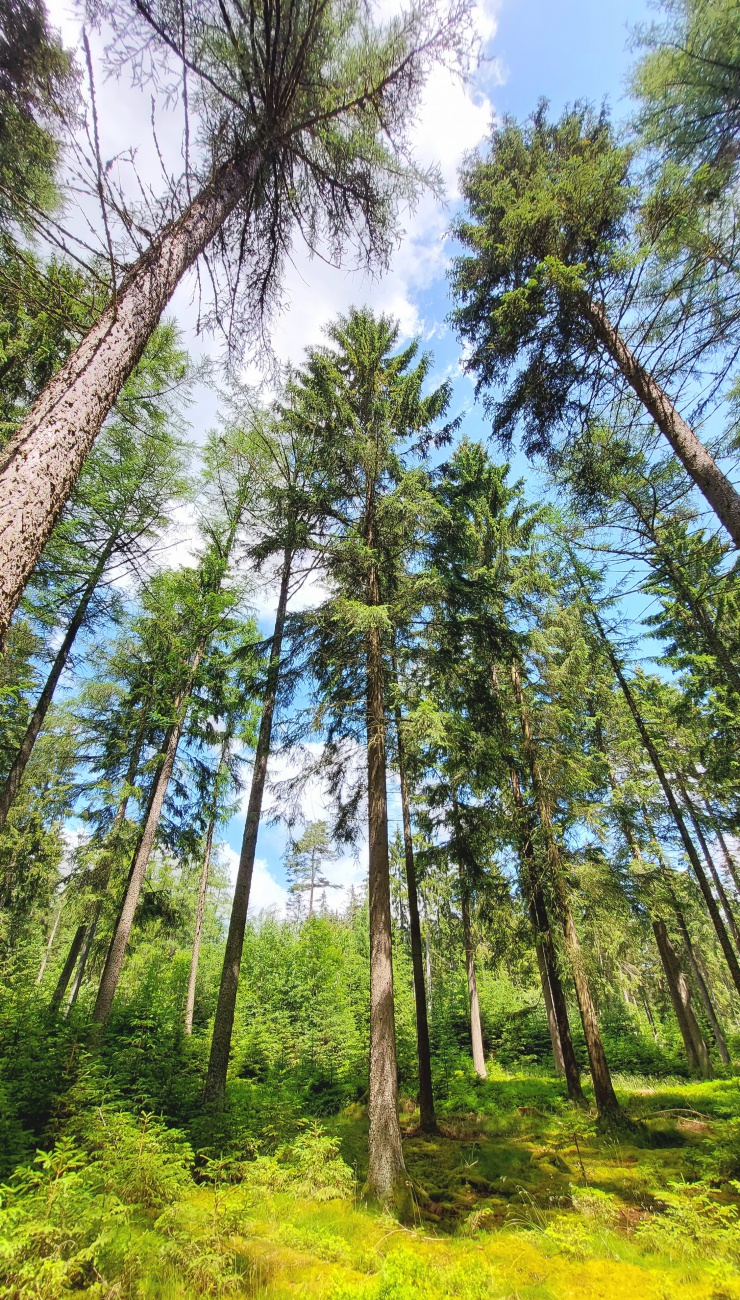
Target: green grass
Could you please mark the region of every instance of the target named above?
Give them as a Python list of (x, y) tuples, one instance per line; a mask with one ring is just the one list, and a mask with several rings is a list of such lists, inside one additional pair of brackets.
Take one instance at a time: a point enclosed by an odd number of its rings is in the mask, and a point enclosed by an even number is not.
[[(325, 1136), (309, 1130), (281, 1154), (210, 1170), (216, 1181), (196, 1183), (181, 1170), (185, 1149), (154, 1125), (119, 1124), (120, 1140), (100, 1139), (98, 1164), (64, 1166), (64, 1159), (7, 1195), (0, 1222), (0, 1296), (44, 1300), (75, 1294), (177, 1300), (229, 1294), (276, 1300), (448, 1300), (740, 1300), (740, 1085), (735, 1079), (688, 1083), (621, 1077), (616, 1084), (630, 1123), (612, 1130), (600, 1128), (593, 1113), (576, 1111), (564, 1099), (560, 1082), (541, 1074), (497, 1072), (483, 1084), (461, 1072), (440, 1110), (440, 1136), (422, 1136), (410, 1105), (402, 1113), (406, 1162), (415, 1197), (415, 1221), (402, 1225), (362, 1201), (361, 1189), (366, 1164), (367, 1120), (357, 1106), (324, 1124)], [(157, 1174), (160, 1144), (167, 1177)]]

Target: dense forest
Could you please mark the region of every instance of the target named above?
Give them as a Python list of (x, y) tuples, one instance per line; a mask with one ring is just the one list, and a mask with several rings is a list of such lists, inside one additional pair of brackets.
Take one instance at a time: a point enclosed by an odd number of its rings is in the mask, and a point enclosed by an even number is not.
[[(471, 417), (429, 343), (369, 303), (338, 314), (298, 363), (281, 364), (271, 342), (295, 250), (342, 266), (388, 267), (403, 216), (423, 194), (442, 201), (440, 175), (416, 159), (412, 129), (427, 82), (441, 69), (469, 79), (482, 53), (469, 0), (419, 0), (386, 15), (344, 0), (85, 0), (79, 49), (67, 49), (42, 0), (0, 2), (0, 1298), (318, 1296), (333, 1300), (740, 1298), (740, 368), (740, 4), (735, 0), (666, 0), (634, 38), (628, 114), (577, 99), (558, 115), (543, 99), (526, 119), (496, 118), (483, 145), (466, 156), (449, 222), (448, 319), (476, 399)], [(105, 155), (100, 85), (117, 75), (149, 100), (161, 182)], [(254, 906), (259, 836), (281, 827), (286, 907)], [(210, 363), (195, 357), (175, 306), (182, 284), (195, 285), (199, 329), (219, 343)], [(157, 114), (178, 115), (177, 169), (160, 148)], [(192, 416), (206, 391), (214, 414), (208, 429)], [(244, 378), (258, 356), (262, 382)]]

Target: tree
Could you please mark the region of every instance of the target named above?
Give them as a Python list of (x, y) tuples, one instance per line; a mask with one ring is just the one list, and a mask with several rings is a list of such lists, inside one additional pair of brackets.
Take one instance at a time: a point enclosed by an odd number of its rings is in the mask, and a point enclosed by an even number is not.
[(186, 361), (171, 328), (162, 327), (123, 393), (118, 418), (112, 421), (88, 460), (71, 499), (50, 541), (26, 602), (43, 615), (53, 610), (54, 625), (65, 606), (70, 616), (46, 680), (0, 791), (0, 831), (4, 824), (59, 683), (80, 632), (110, 614), (110, 585), (140, 570), (147, 563), (169, 519), (173, 501), (185, 494), (184, 450), (177, 436), (170, 398), (166, 402), (151, 394), (176, 390), (187, 374)]
[[(461, 178), (467, 211), (454, 228), (466, 251), (454, 261), (452, 281), (457, 304), (452, 316), (461, 336), (472, 348), (465, 367), (476, 375), (477, 391), (486, 390), (495, 434), (508, 444), (518, 421), (523, 421), (527, 453), (552, 452), (555, 431), (561, 427), (569, 438), (593, 409), (594, 397), (621, 375), (736, 544), (740, 546), (740, 495), (674, 405), (657, 376), (642, 364), (617, 325), (631, 304), (627, 273), (632, 255), (628, 244), (630, 211), (634, 203), (628, 148), (617, 146), (607, 117), (582, 106), (567, 110), (558, 123), (550, 124), (543, 104), (523, 128), (510, 119), (494, 132), (489, 157), (472, 161)], [(499, 398), (490, 391), (510, 380)]]
[(406, 134), (427, 68), (460, 48), (467, 11), (463, 0), (447, 14), (421, 4), (383, 28), (372, 25), (350, 0), (305, 0), (286, 14), (283, 0), (268, 5), (183, 3), (176, 15), (165, 3), (93, 4), (112, 22), (116, 36), (114, 57), (130, 55), (135, 69), (157, 64), (165, 83), (172, 58), (194, 78), (205, 157), (185, 183), (199, 186), (194, 198), (156, 232), (151, 244), (111, 290), (111, 302), (44, 390), (5, 451), (0, 472), (0, 637), (4, 634), (20, 595), (107, 415), (136, 364), (183, 274), (215, 240), (228, 262), (229, 295), (234, 303), (240, 278), (247, 283), (247, 305), (241, 319), (259, 322), (276, 283), (295, 228), (305, 234), (311, 247), (324, 237), (336, 257), (356, 235), (368, 260), (383, 259), (393, 241), (392, 216), (398, 199), (412, 195), (421, 177), (410, 162)]
[(308, 824), (303, 834), (296, 840), (290, 843), (285, 856), (285, 864), (286, 874), (290, 883), (289, 892), (293, 894), (309, 892), (308, 919), (312, 918), (314, 911), (314, 894), (317, 889), (336, 888), (340, 886), (328, 880), (321, 870), (323, 863), (337, 857), (333, 851), (326, 821), (316, 821)]

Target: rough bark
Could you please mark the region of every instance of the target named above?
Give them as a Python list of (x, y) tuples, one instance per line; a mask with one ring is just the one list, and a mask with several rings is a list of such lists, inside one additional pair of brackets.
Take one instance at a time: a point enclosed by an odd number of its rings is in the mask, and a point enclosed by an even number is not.
[(460, 872), (461, 884), (461, 907), (469, 1003), (473, 1064), (476, 1074), (483, 1079), (487, 1078), (477, 984), (475, 961), (475, 946), (473, 941), (468, 892), (462, 868)]
[(661, 787), (711, 918), (736, 989), (740, 992), (740, 966), (729, 935), (726, 930), (694, 844), (691, 838), (656, 747), (642, 718), (631, 690), (596, 612), (592, 607), (591, 613), (603, 646)]
[[(369, 1147), (367, 1190), (369, 1195), (383, 1204), (397, 1207), (404, 1200), (407, 1183), (398, 1115), (396, 1038), (395, 1034), (389, 858), (387, 817), (386, 752), (383, 657), (380, 630), (371, 627), (366, 639), (366, 696), (369, 866), (370, 996)], [(368, 602), (372, 607), (381, 604), (377, 570), (373, 564), (368, 579)], [(370, 505), (366, 539), (369, 549), (375, 545), (373, 510)]]
[(512, 682), (519, 711), (525, 755), (541, 828), (545, 837), (549, 872), (549, 880), (563, 932), (566, 956), (572, 973), (587, 1050), (597, 1109), (600, 1117), (610, 1120), (620, 1115), (620, 1109), (613, 1086), (583, 959), (582, 952), (563, 876), (562, 864), (552, 825), (550, 812), (536, 754), (529, 716), (524, 697), (518, 664), (513, 659), (511, 667)]
[(199, 886), (194, 932), (186, 998), (184, 1021), (184, 1030), (187, 1035), (192, 1035), (193, 1018), (202, 929), (208, 885), (213, 837), (215, 826), (215, 810), (210, 817), (207, 829)]
[(694, 1069), (700, 1069), (703, 1077), (710, 1077), (712, 1072), (707, 1047), (695, 1016), (687, 983), (676, 953), (668, 935), (665, 923), (660, 917), (653, 917), (652, 924), (656, 942), (666, 978), (673, 1007), (682, 1037), (689, 1066)]
[[(735, 863), (723, 834), (719, 826), (715, 825), (714, 829), (721, 848), (728, 872), (738, 894), (740, 894), (740, 880)], [(711, 810), (705, 801), (705, 811), (711, 815)]]
[(284, 556), (276, 618), (271, 646), (259, 734), (256, 749), (249, 800), (236, 880), (214, 1026), (205, 1091), (206, 1101), (221, 1102), (225, 1091), (228, 1065), (250, 892), (271, 742), (273, 718), (280, 673), (280, 663), (291, 572), (292, 554), (287, 550)]
[(71, 944), (68, 955), (51, 999), (51, 1007), (56, 1011), (60, 1006), (76, 963), (78, 955), (84, 939), (87, 927), (84, 922), (78, 926)]
[(139, 359), (181, 277), (211, 241), (235, 206), (247, 193), (261, 158), (257, 151), (249, 162), (222, 165), (184, 213), (166, 228), (124, 278), (114, 300), (46, 386), (20, 428), (3, 451), (0, 463), (0, 640), (4, 638), (12, 614), (99, 431)]
[(740, 546), (740, 495), (721, 470), (710, 453), (676, 409), (673, 403), (656, 379), (640, 364), (608, 317), (602, 305), (585, 295), (581, 302), (582, 315), (591, 325), (595, 335), (612, 358), (636, 395), (670, 445), (675, 454), (737, 546)]
[(18, 792), (27, 765), (51, 704), (56, 687), (68, 661), (75, 639), (83, 624), (93, 595), (114, 547), (116, 538), (112, 536), (103, 551), (86, 586), (65, 634), (7, 776), (0, 791), (0, 831), (4, 827), (10, 809)]
[[(414, 987), (419, 1085), (420, 1126), (424, 1132), (437, 1132), (432, 1081), (429, 1033), (417, 883), (414, 857), (407, 777), (400, 705), (396, 704), (395, 716), (404, 842), (404, 856), (409, 912), (409, 929)], [(394, 660), (393, 665), (394, 676), (398, 682), (397, 668)]]

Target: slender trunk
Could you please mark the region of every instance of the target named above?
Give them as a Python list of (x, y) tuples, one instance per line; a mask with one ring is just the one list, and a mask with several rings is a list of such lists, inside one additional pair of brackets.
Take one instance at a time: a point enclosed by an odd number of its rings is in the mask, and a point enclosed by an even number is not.
[(63, 900), (60, 900), (54, 917), (52, 926), (40, 965), (36, 980), (36, 984), (40, 984), (42, 981), (54, 941), (62, 912)]
[[(740, 896), (740, 880), (735, 863), (723, 834), (719, 826), (715, 824), (715, 832), (722, 851), (726, 866), (738, 894)], [(705, 809), (711, 816), (711, 810), (705, 801)]]
[(560, 1076), (565, 1076), (565, 1067), (559, 1031), (553, 1003), (548, 967), (540, 943), (535, 941), (535, 949), (543, 996), (552, 1048), (555, 1073)]
[(12, 613), (104, 421), (141, 356), (164, 310), (186, 270), (193, 264), (249, 189), (251, 181), (262, 161), (262, 152), (257, 150), (248, 162), (223, 164), (179, 218), (168, 225), (126, 275), (114, 299), (40, 395), (23, 424), (5, 448), (0, 463), (0, 641), (4, 638)]
[(654, 917), (652, 923), (656, 942), (668, 985), (672, 1004), (683, 1040), (689, 1065), (692, 1069), (700, 1069), (704, 1078), (710, 1077), (712, 1072), (707, 1047), (695, 1016), (687, 983), (676, 953), (668, 935), (664, 921), (659, 917)]
[(102, 974), (93, 1016), (94, 1021), (104, 1024), (108, 1017), (119, 980), (132, 927), (149, 859), (152, 851), (176, 757), (185, 719), (185, 715), (192, 684), (206, 648), (206, 638), (204, 634), (196, 648), (189, 666), (187, 683), (173, 701), (173, 714), (176, 720), (168, 729), (163, 748), (163, 759), (153, 782), (142, 832), (132, 864), (122, 906)]
[(58, 1010), (64, 996), (86, 933), (86, 924), (82, 923), (78, 927), (71, 944), (69, 952), (51, 1000), (51, 1006), (54, 1010)]
[(237, 874), (217, 1004), (205, 1091), (206, 1101), (220, 1102), (225, 1092), (228, 1065), (250, 892), (271, 742), (273, 718), (280, 673), (280, 661), (291, 574), (292, 552), (285, 550), (275, 625), (271, 646), (262, 714), (255, 756), (249, 800)]
[(586, 1104), (580, 1080), (580, 1072), (573, 1045), (566, 1000), (559, 974), (556, 954), (540, 875), (535, 856), (530, 818), (525, 802), (509, 724), (501, 699), (501, 691), (496, 664), (492, 662), (490, 669), (491, 683), (499, 726), (509, 766), (509, 776), (516, 816), (522, 879), (522, 891), (526, 899), (534, 934), (537, 960), (541, 976), (556, 1071), (565, 1075), (569, 1099), (580, 1106)]
[[(420, 1125), (424, 1132), (437, 1132), (432, 1081), (429, 1033), (417, 885), (413, 846), (404, 744), (402, 732), (402, 718), (400, 706), (396, 703), (395, 710), (398, 762), (404, 841), (404, 853), (409, 915), (409, 929), (414, 987), (419, 1085)], [(398, 681), (397, 664), (393, 658), (393, 671), (396, 685)]]
[(425, 962), (427, 1006), (428, 1012), (428, 1018), (431, 1018), (433, 1011), (433, 995), (432, 970), (431, 945), (428, 930), (428, 922), (426, 923), (424, 934)]
[(117, 540), (114, 536), (109, 539), (92, 573), (74, 613), (55, 658), (45, 684), (34, 709), (7, 777), (0, 790), (0, 831), (4, 827), (10, 809), (18, 792), (27, 765), (51, 704), (56, 687), (68, 661), (75, 639), (83, 624), (91, 600)]
[(87, 963), (102, 912), (103, 901), (100, 897), (96, 903), (91, 920), (86, 931), (84, 942), (80, 953), (74, 979), (72, 983), (64, 1015), (69, 1015), (76, 1003), (82, 983)]
[[(382, 643), (379, 629), (371, 628), (366, 637), (366, 696), (369, 864), (370, 998), (369, 1144), (367, 1187), (369, 1195), (384, 1204), (399, 1204), (403, 1198), (406, 1178), (398, 1114), (396, 1038), (395, 1033), (386, 775), (386, 747)], [(381, 604), (377, 569), (373, 563), (368, 578), (368, 603), (373, 606)], [(366, 540), (369, 550), (375, 546), (374, 509), (370, 505)]]
[(471, 1037), (474, 1070), (481, 1079), (487, 1078), (482, 1032), (475, 963), (475, 948), (473, 940), (469, 904), (469, 898), (462, 868), (460, 872), (461, 884), (461, 905), (470, 1015)]
[(519, 711), (525, 753), (540, 823), (546, 842), (550, 881), (563, 931), (566, 955), (572, 972), (588, 1055), (597, 1109), (600, 1117), (613, 1118), (620, 1114), (620, 1108), (613, 1087), (584, 963), (582, 952), (564, 881), (560, 856), (552, 825), (550, 811), (541, 776), (518, 666), (514, 659), (511, 665), (512, 681)]
[(703, 856), (715, 886), (726, 921), (735, 942), (736, 948), (740, 949), (740, 932), (728, 898), (712, 856), (693, 804), (682, 781), (678, 780), (678, 786), (684, 806), (688, 812), (702, 851)]
[(584, 295), (581, 301), (582, 315), (591, 325), (596, 335), (666, 439), (677, 457), (735, 543), (740, 547), (740, 496), (716, 463), (710, 453), (676, 409), (673, 403), (656, 379), (640, 364), (607, 316), (603, 306)]
[(66, 1010), (67, 1016), (76, 1003), (82, 984), (89, 956), (103, 909), (103, 900), (108, 888), (113, 862), (113, 855), (125, 817), (130, 796), (129, 791), (135, 779), (138, 769), (148, 721), (148, 715), (142, 703), (142, 716), (136, 734), (124, 782), (124, 793), (118, 807), (105, 842), (103, 879), (99, 887), (100, 891), (80, 955)]
[(724, 1064), (728, 1065), (730, 1061), (729, 1053), (724, 1035), (716, 1013), (706, 981), (697, 960), (683, 912), (674, 897), (673, 906), (686, 954), (695, 984), (697, 988), (714, 1036), (720, 1058)]
[(192, 1034), (193, 1017), (202, 928), (208, 884), (213, 837), (215, 825), (215, 809), (209, 820), (205, 843), (198, 895), (193, 942), (187, 989), (184, 1022), (184, 1030), (187, 1036)]
[(592, 605), (591, 613), (605, 651), (657, 777), (695, 875), (713, 923), (736, 989), (740, 992), (740, 966), (729, 936), (725, 928), (695, 847), (691, 838), (659, 755), (640, 713), (631, 690), (596, 612)]

